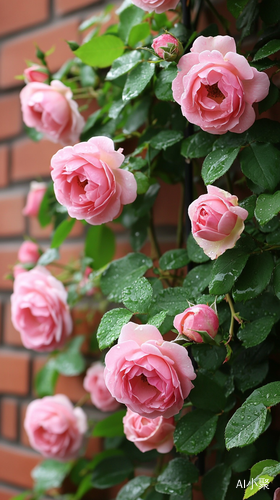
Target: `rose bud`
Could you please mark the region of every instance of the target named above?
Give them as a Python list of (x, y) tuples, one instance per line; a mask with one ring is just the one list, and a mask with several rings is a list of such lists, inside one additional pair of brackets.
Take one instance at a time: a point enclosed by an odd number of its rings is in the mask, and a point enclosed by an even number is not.
[(212, 260), (217, 258), (227, 250), (234, 247), (244, 229), (244, 221), (248, 215), (247, 210), (238, 206), (238, 198), (225, 191), (214, 186), (207, 185), (208, 194), (202, 195), (196, 200), (190, 204), (188, 211), (192, 226), (192, 234), (197, 243)]
[(155, 12), (158, 14), (164, 13), (167, 11), (171, 9), (175, 9), (177, 5), (179, 2), (179, 0), (132, 0), (132, 3), (136, 5), (138, 7), (147, 12)]
[(183, 47), (179, 40), (173, 36), (169, 34), (163, 34), (154, 39), (152, 47), (157, 55), (161, 58), (167, 61), (173, 61), (180, 57), (183, 52)]
[(21, 246), (18, 253), (18, 258), (19, 262), (24, 263), (30, 263), (32, 264), (37, 262), (40, 257), (39, 246), (35, 243), (31, 241), (24, 241)]
[(214, 338), (218, 332), (219, 324), (218, 316), (211, 307), (203, 304), (199, 304), (188, 308), (183, 312), (175, 316), (174, 322), (174, 326), (178, 331), (179, 333), (184, 335), (195, 342), (202, 343), (203, 339), (197, 331), (203, 331), (207, 332), (210, 337)]
[(35, 216), (35, 218), (38, 214), (41, 203), (47, 188), (47, 184), (43, 182), (34, 182), (36, 181), (30, 183), (30, 190), (27, 196), (27, 201), (25, 206), (22, 212), (24, 216)]
[(86, 391), (90, 393), (92, 403), (100, 410), (106, 412), (110, 412), (116, 410), (120, 405), (118, 401), (113, 397), (106, 386), (104, 378), (104, 372), (105, 366), (100, 362), (96, 362), (87, 370), (83, 385)]
[(26, 68), (23, 73), (25, 78), (25, 82), (26, 84), (32, 82), (38, 82), (43, 83), (47, 81), (49, 77), (47, 69), (35, 64), (30, 67)]

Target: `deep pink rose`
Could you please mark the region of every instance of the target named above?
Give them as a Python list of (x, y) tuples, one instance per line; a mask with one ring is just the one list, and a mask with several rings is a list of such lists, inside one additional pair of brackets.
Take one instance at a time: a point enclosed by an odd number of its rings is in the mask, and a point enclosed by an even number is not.
[(154, 39), (153, 44), (152, 42), (152, 47), (157, 55), (161, 58), (168, 61), (173, 61), (177, 59), (182, 53), (183, 49), (181, 44), (176, 38), (169, 34), (163, 34)]
[(116, 410), (120, 406), (119, 402), (114, 399), (109, 391), (106, 386), (104, 378), (104, 372), (105, 366), (100, 362), (96, 362), (87, 370), (86, 375), (83, 384), (85, 390), (89, 392), (91, 397), (92, 402), (96, 407), (102, 411), (106, 412), (110, 412)]
[(179, 2), (179, 0), (132, 0), (133, 5), (134, 4), (138, 7), (147, 12), (151, 12), (153, 11), (157, 13), (157, 14), (164, 13), (168, 10), (173, 9), (175, 9)]
[(186, 349), (178, 344), (165, 341), (157, 328), (151, 325), (138, 325), (129, 321), (122, 329), (118, 344), (112, 347), (105, 357), (105, 382), (113, 397), (133, 411), (139, 414), (153, 419), (159, 416), (169, 418), (180, 411), (186, 398), (193, 387), (192, 381), (196, 376)]
[(174, 326), (178, 331), (179, 333), (184, 335), (189, 338), (189, 339), (199, 343), (203, 342), (203, 338), (201, 336), (197, 331), (205, 331), (213, 338), (215, 337), (218, 331), (219, 326), (219, 322), (218, 317), (211, 307), (203, 304), (199, 304), (188, 308), (182, 313), (175, 316), (174, 322)]
[(40, 255), (39, 248), (37, 244), (31, 241), (24, 241), (21, 246), (18, 253), (18, 258), (19, 262), (24, 263), (36, 263), (40, 257)]
[(43, 134), (46, 138), (53, 142), (60, 142), (63, 144), (72, 144), (78, 141), (85, 122), (78, 110), (78, 105), (72, 98), (72, 93), (71, 89), (58, 80), (53, 80), (50, 85), (38, 82), (32, 82), (27, 84), (20, 93), (20, 97), (24, 123), (29, 127), (32, 127)]
[(233, 38), (221, 35), (214, 37), (207, 37), (201, 36), (196, 39), (189, 54), (184, 55), (180, 60), (178, 66), (179, 72), (172, 84), (174, 100), (181, 105), (182, 114), (186, 117), (188, 121), (199, 126), (205, 131), (214, 134), (223, 134), (229, 131), (241, 133), (248, 129), (255, 122), (255, 112), (251, 104), (262, 100), (268, 95), (269, 87), (269, 78), (264, 72), (260, 72), (250, 66), (245, 57), (236, 53), (236, 46)]
[(277, 488), (274, 493), (274, 495), (273, 500), (280, 500), (280, 488)]
[(122, 148), (115, 152), (113, 141), (106, 137), (93, 137), (87, 142), (79, 143), (72, 147), (66, 147), (58, 151), (51, 159), (51, 175), (54, 182), (55, 195), (59, 203), (67, 207), (70, 216), (79, 220), (84, 219), (90, 224), (97, 225), (111, 221), (119, 216), (124, 205), (131, 203), (135, 200), (137, 191), (136, 181), (132, 173), (119, 168), (123, 161)]
[(128, 409), (123, 421), (124, 427), (124, 432), (128, 440), (134, 443), (137, 448), (142, 452), (150, 451), (150, 450), (155, 449), (160, 453), (168, 453), (173, 447), (173, 435), (175, 428), (175, 423), (173, 417), (167, 419), (161, 416), (153, 419), (141, 416)]
[(38, 183), (40, 182), (33, 181), (30, 185), (30, 189), (27, 197), (27, 201), (25, 206), (22, 212), (24, 216), (35, 216), (35, 218), (38, 214), (41, 203), (47, 188), (47, 184), (43, 182)]
[(71, 402), (65, 395), (60, 394), (53, 396), (49, 396), (32, 401), (28, 406), (24, 423), (24, 427), (27, 433), (31, 446), (45, 457), (64, 461), (76, 458), (82, 445), (84, 435), (87, 430), (87, 419), (83, 410), (79, 407), (74, 408)]
[(36, 82), (45, 83), (48, 79), (48, 73), (46, 69), (40, 66), (35, 64), (25, 69), (23, 74), (24, 74), (25, 83)]
[(233, 247), (244, 229), (244, 225), (243, 221), (248, 217), (248, 211), (238, 206), (238, 198), (225, 191), (214, 186), (207, 186), (207, 187), (208, 194), (202, 195), (196, 200), (190, 204), (188, 211), (192, 226), (192, 234), (197, 243), (212, 260), (217, 258), (228, 249)]
[(25, 347), (37, 351), (46, 352), (62, 347), (71, 333), (72, 329), (72, 321), (69, 308), (67, 304), (67, 293), (62, 283), (52, 276), (50, 272), (43, 267), (38, 266), (30, 271), (17, 275), (14, 284), (14, 292), (11, 297), (12, 311), (12, 321), (14, 326), (20, 333), (22, 342)]

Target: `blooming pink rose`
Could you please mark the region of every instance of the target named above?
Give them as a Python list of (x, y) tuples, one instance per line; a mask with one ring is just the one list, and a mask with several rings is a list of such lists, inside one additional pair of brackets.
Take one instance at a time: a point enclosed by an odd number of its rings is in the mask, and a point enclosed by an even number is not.
[(102, 411), (114, 411), (120, 406), (119, 402), (114, 399), (109, 391), (106, 386), (104, 378), (104, 372), (105, 366), (100, 362), (96, 362), (87, 370), (85, 380), (84, 378), (83, 385), (85, 390), (89, 392), (91, 397), (92, 402), (96, 407)]
[(280, 488), (277, 488), (274, 493), (274, 495), (273, 500), (280, 500)]
[(186, 398), (193, 387), (192, 380), (196, 378), (192, 364), (186, 349), (178, 344), (165, 341), (157, 328), (151, 325), (138, 325), (129, 321), (122, 329), (118, 344), (112, 347), (105, 357), (105, 382), (113, 397), (133, 411), (139, 414), (153, 419), (159, 416), (169, 418), (180, 411)]
[(178, 330), (180, 334), (186, 335), (190, 340), (194, 340), (196, 342), (202, 343), (203, 339), (197, 331), (205, 331), (213, 338), (215, 337), (218, 331), (219, 326), (219, 322), (218, 317), (211, 307), (203, 304), (199, 304), (188, 308), (182, 313), (175, 316), (174, 323), (174, 327)]
[(41, 399), (34, 400), (28, 405), (24, 423), (24, 427), (27, 433), (31, 446), (45, 457), (57, 459), (62, 461), (76, 458), (83, 443), (83, 437), (87, 429), (87, 419), (83, 410), (79, 407), (74, 408), (71, 402), (65, 395), (60, 394), (53, 396), (48, 396)]
[(136, 5), (138, 7), (145, 11), (150, 12), (154, 11), (159, 14), (171, 9), (175, 9), (179, 2), (179, 0), (132, 0), (132, 3)]
[(182, 113), (188, 121), (199, 126), (205, 131), (214, 134), (223, 134), (229, 131), (241, 133), (248, 129), (255, 121), (255, 112), (251, 104), (262, 100), (268, 95), (269, 87), (269, 78), (264, 72), (260, 72), (250, 66), (245, 57), (236, 53), (236, 46), (233, 38), (221, 35), (214, 37), (207, 37), (201, 36), (196, 39), (189, 54), (184, 55), (178, 63), (179, 73), (172, 83), (173, 97), (181, 106)]
[(22, 343), (26, 348), (44, 352), (53, 350), (63, 346), (72, 331), (72, 321), (69, 308), (67, 304), (67, 293), (62, 283), (52, 276), (50, 272), (43, 267), (38, 266), (30, 271), (17, 275), (14, 284), (14, 292), (11, 297), (12, 311), (12, 321), (15, 328), (20, 332)]
[(24, 216), (37, 216), (38, 214), (41, 203), (47, 188), (47, 184), (43, 182), (38, 183), (40, 182), (33, 181), (30, 185), (30, 190), (27, 197), (27, 201), (25, 206), (22, 212)]
[(180, 42), (176, 38), (169, 34), (163, 34), (154, 39), (153, 44), (152, 42), (152, 47), (157, 55), (161, 58), (168, 61), (172, 61), (177, 59), (177, 57), (181, 55), (183, 51), (183, 48)]
[(13, 268), (13, 275), (15, 279), (19, 274), (22, 274), (28, 272), (27, 269), (26, 269), (19, 264), (16, 264)]
[(228, 249), (233, 247), (244, 229), (244, 225), (243, 221), (248, 217), (248, 211), (238, 206), (238, 198), (225, 191), (214, 186), (207, 186), (207, 187), (208, 194), (202, 195), (196, 200), (190, 204), (188, 211), (192, 226), (192, 234), (197, 243), (212, 260), (217, 258)]
[(53, 80), (50, 85), (38, 82), (32, 82), (27, 84), (20, 93), (20, 97), (24, 123), (29, 127), (33, 127), (38, 131), (43, 133), (46, 138), (53, 142), (60, 142), (63, 144), (72, 144), (78, 141), (85, 122), (78, 110), (78, 105), (72, 98), (72, 93), (71, 89), (58, 80)]
[(113, 141), (106, 137), (92, 137), (88, 142), (83, 142), (71, 147), (66, 147), (58, 151), (51, 159), (51, 175), (54, 182), (54, 190), (58, 202), (67, 207), (70, 216), (77, 219), (85, 219), (89, 224), (98, 225), (111, 221), (119, 216), (124, 205), (131, 203), (135, 200), (137, 189), (136, 181), (132, 173), (119, 168), (123, 161), (122, 148), (115, 152)]
[(40, 66), (35, 64), (30, 67), (26, 68), (23, 73), (25, 78), (25, 82), (26, 84), (32, 82), (38, 82), (42, 83), (46, 82), (47, 79), (48, 81), (48, 73), (46, 69)]
[(36, 263), (40, 257), (40, 255), (39, 248), (37, 244), (31, 241), (24, 241), (21, 246), (18, 253), (18, 258), (19, 262), (24, 263)]
[(141, 416), (128, 409), (123, 421), (124, 427), (124, 432), (128, 440), (133, 442), (138, 449), (142, 452), (150, 451), (150, 450), (155, 449), (160, 453), (168, 453), (173, 447), (173, 435), (175, 428), (175, 423), (173, 417), (167, 419), (161, 416), (153, 419)]

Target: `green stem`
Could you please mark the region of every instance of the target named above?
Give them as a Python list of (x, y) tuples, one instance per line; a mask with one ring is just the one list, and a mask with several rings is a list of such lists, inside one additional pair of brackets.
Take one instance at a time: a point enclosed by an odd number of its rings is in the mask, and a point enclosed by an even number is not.
[(226, 294), (226, 299), (229, 305), (231, 314), (231, 319), (229, 331), (229, 337), (226, 343), (227, 344), (231, 341), (234, 335), (234, 322), (235, 320), (239, 322), (240, 322), (236, 313), (234, 309), (234, 306), (230, 295), (228, 294)]

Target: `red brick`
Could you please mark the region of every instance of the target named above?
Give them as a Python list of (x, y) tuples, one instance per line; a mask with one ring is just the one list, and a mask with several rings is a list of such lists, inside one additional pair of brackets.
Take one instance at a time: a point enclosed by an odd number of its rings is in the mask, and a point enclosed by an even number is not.
[(3, 342), (10, 345), (18, 346), (22, 346), (21, 338), (19, 333), (14, 327), (11, 320), (11, 305), (10, 303), (6, 303), (4, 307), (5, 307), (4, 312), (4, 325), (3, 338)]
[(8, 147), (6, 146), (1, 146), (0, 149), (0, 187), (5, 187), (8, 183)]
[(25, 232), (25, 219), (22, 214), (22, 210), (25, 204), (25, 198), (22, 192), (4, 192), (0, 197), (0, 211), (1, 217), (0, 232), (0, 236), (13, 236), (20, 235)]
[(26, 432), (24, 428), (24, 424), (25, 416), (28, 404), (26, 403), (25, 403), (21, 405), (20, 414), (20, 440), (23, 445), (30, 447), (30, 444), (29, 439)]
[(12, 351), (4, 350), (0, 350), (0, 392), (15, 394), (20, 395), (26, 395), (29, 390), (29, 364), (30, 358), (28, 353), (20, 353)]
[(48, 57), (48, 61), (51, 71), (56, 71), (65, 61), (74, 56), (65, 40), (75, 40), (79, 41), (78, 30), (79, 22), (78, 18), (73, 20), (60, 22), (50, 27), (34, 31), (26, 35), (18, 37), (10, 41), (3, 43), (1, 52), (0, 69), (0, 87), (5, 88), (18, 85), (18, 80), (15, 80), (15, 75), (21, 74), (26, 66), (25, 61), (30, 60), (36, 62), (36, 53), (34, 44), (37, 44), (41, 50), (46, 51), (55, 46), (55, 51)]
[(100, 438), (96, 437), (92, 437), (88, 440), (85, 454), (86, 458), (90, 458), (89, 459), (93, 458), (96, 454), (100, 453), (103, 449), (103, 440)]
[(55, 3), (55, 7), (56, 11), (58, 14), (62, 14), (67, 13), (71, 11), (80, 9), (87, 6), (91, 5), (94, 3), (99, 1), (97, 0), (56, 0)]
[(0, 139), (8, 138), (17, 134), (21, 131), (22, 127), (22, 121), (21, 116), (20, 103), (18, 93), (12, 93), (0, 98), (0, 114), (1, 118), (0, 125)]
[(42, 461), (41, 457), (35, 453), (30, 451), (24, 451), (18, 447), (0, 444), (0, 480), (25, 488), (31, 488), (33, 485), (33, 481), (31, 477), (31, 470)]
[(17, 439), (17, 400), (10, 398), (3, 398), (1, 404), (1, 433), (5, 438), (13, 440)]
[(156, 225), (177, 225), (180, 206), (180, 202), (182, 194), (181, 186), (179, 184), (173, 185), (168, 184), (161, 182), (161, 187), (158, 194), (155, 204), (154, 209), (154, 220)]
[(0, 486), (0, 500), (9, 500), (16, 496), (21, 492), (15, 489), (2, 486)]
[(43, 176), (50, 178), (50, 161), (52, 157), (63, 145), (53, 143), (47, 140), (42, 140), (38, 142), (34, 142), (27, 138), (24, 139), (21, 139), (14, 144), (12, 151), (12, 166), (11, 177), (13, 181), (38, 178), (38, 177)]
[(12, 270), (12, 266), (16, 263), (17, 257), (18, 248), (19, 248), (18, 244), (3, 244), (3, 242), (0, 246), (0, 289), (7, 290), (12, 290), (13, 286), (13, 282), (6, 278), (7, 274), (11, 274)]
[[(53, 228), (51, 224), (43, 228), (40, 225), (36, 217), (30, 217), (28, 223), (29, 227), (29, 231), (28, 233), (31, 237), (32, 238), (38, 239), (43, 238), (50, 238), (53, 230)], [(85, 228), (85, 227), (80, 221), (76, 221), (76, 222), (68, 238), (72, 238), (76, 237), (83, 236)]]
[(48, 11), (48, 0), (25, 0), (23, 9), (19, 8), (18, 0), (0, 0), (0, 9), (1, 13), (0, 24), (0, 33), (1, 35), (15, 31), (24, 28), (28, 27), (48, 19), (49, 12)]

